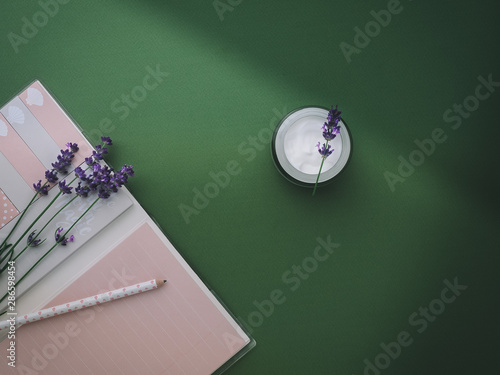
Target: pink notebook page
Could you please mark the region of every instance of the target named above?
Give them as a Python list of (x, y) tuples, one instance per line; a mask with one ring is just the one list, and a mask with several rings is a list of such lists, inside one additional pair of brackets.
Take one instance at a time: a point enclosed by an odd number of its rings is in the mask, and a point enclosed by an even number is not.
[(25, 182), (31, 187), (33, 183), (37, 182), (38, 180), (43, 179), (46, 168), (44, 166), (1, 113), (0, 116), (0, 150), (22, 177)]
[[(227, 314), (171, 246), (162, 241), (148, 223), (141, 226), (49, 303), (45, 307), (53, 306), (155, 278), (167, 278), (167, 284), (158, 289), (23, 326), (16, 333), (17, 362), (15, 369), (7, 365), (7, 359), (3, 357), (0, 369), (1, 374), (48, 374), (52, 375), (103, 374), (173, 374), (210, 374), (215, 371), (248, 343), (249, 339)], [(1, 352), (7, 352), (7, 339), (0, 344)]]
[(70, 142), (79, 144), (80, 150), (75, 156), (72, 163), (76, 166), (84, 162), (85, 157), (89, 156), (91, 149), (89, 145), (77, 129), (73, 122), (52, 97), (39, 81), (35, 81), (23, 92), (18, 96), (29, 110), (61, 149), (66, 148), (66, 143)]

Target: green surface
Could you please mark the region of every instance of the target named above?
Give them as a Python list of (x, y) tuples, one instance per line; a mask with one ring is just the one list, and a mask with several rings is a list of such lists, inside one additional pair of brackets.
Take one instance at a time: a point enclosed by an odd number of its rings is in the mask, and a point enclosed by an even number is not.
[[(184, 257), (238, 317), (251, 327), (258, 346), (228, 370), (227, 374), (364, 374), (365, 359), (385, 365), (381, 343), (390, 344), (407, 331), (411, 342), (380, 374), (467, 374), (496, 373), (499, 329), (496, 313), (498, 293), (498, 115), (500, 88), (496, 88), (456, 129), (442, 118), (446, 111), (475, 93), (479, 75), (500, 82), (498, 1), (403, 1), (389, 23), (348, 63), (339, 46), (343, 42), (354, 45), (355, 27), (363, 28), (374, 19), (370, 12), (387, 9), (387, 1), (365, 2), (220, 0), (228, 9), (220, 17), (211, 1), (67, 1), (32, 37), (23, 36), (23, 17), (32, 20), (42, 8), (37, 2), (9, 0), (3, 3), (0, 29), (1, 103), (5, 103), (33, 80), (40, 79), (95, 142), (101, 129), (116, 142), (109, 160), (113, 164), (133, 163), (138, 173), (128, 187), (145, 209), (154, 217)], [(320, 188), (313, 199), (310, 190), (291, 185), (278, 173), (272, 162), (267, 128), (273, 127), (286, 112), (308, 104), (327, 106), (338, 104), (351, 130), (355, 147), (349, 167), (335, 184)], [(400, 155), (407, 159), (419, 140), (427, 139), (440, 127), (447, 138), (392, 192), (383, 173), (397, 173)], [(193, 205), (194, 189), (202, 189), (232, 161), (238, 162), (237, 174), (187, 223), (178, 206)], [(291, 273), (296, 265), (314, 266), (308, 258), (314, 254), (318, 238), (328, 239), (341, 245), (298, 284)], [(122, 95), (139, 94), (149, 68), (169, 73), (140, 101), (120, 109)], [(453, 279), (469, 287), (447, 305), (434, 301)], [(431, 303), (432, 309), (446, 308), (425, 328), (410, 316)], [(257, 304), (274, 297), (273, 311), (259, 321)], [(26, 39), (16, 52), (8, 37), (10, 32)]]

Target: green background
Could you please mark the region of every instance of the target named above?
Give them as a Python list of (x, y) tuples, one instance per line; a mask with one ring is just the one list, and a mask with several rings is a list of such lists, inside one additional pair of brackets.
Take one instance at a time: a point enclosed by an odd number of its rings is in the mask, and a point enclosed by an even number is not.
[[(446, 111), (475, 93), (479, 75), (500, 82), (498, 1), (401, 1), (402, 10), (348, 63), (339, 46), (343, 42), (354, 45), (355, 27), (363, 28), (373, 17), (369, 12), (387, 9), (387, 1), (283, 1), (219, 0), (228, 7), (220, 17), (212, 1), (67, 1), (30, 37), (23, 36), (23, 16), (32, 21), (43, 8), (37, 1), (3, 1), (0, 29), (1, 103), (5, 103), (37, 78), (52, 92), (94, 143), (98, 140), (100, 123), (109, 123), (106, 133), (116, 143), (108, 160), (113, 166), (131, 162), (138, 172), (128, 189), (157, 221), (180, 252), (234, 314), (251, 327), (257, 346), (228, 370), (227, 374), (363, 374), (366, 359), (373, 361), (382, 352), (381, 343), (393, 342), (403, 330), (414, 339), (381, 374), (473, 374), (498, 372), (498, 208), (498, 129), (499, 87), (455, 130), (442, 118)], [(310, 190), (289, 184), (276, 170), (271, 155), (267, 128), (274, 126), (285, 112), (308, 104), (327, 106), (338, 104), (355, 140), (351, 163), (335, 183), (321, 188), (313, 198)], [(436, 128), (442, 128), (448, 138), (392, 192), (383, 173), (397, 173), (400, 155), (407, 159), (419, 140), (428, 139)], [(242, 169), (199, 213), (184, 220), (178, 205), (193, 205), (194, 189), (202, 190), (211, 181), (210, 172), (219, 173), (234, 159)], [(421, 334), (409, 321), (409, 316), (440, 296), (446, 279), (454, 281), (467, 287)], [(340, 246), (293, 290), (281, 278), (313, 253), (318, 239), (329, 237)], [(112, 104), (142, 85), (148, 66), (169, 74), (123, 117)], [(280, 289), (286, 300), (260, 321), (255, 320), (256, 305)], [(26, 39), (16, 52), (9, 39), (10, 32)]]

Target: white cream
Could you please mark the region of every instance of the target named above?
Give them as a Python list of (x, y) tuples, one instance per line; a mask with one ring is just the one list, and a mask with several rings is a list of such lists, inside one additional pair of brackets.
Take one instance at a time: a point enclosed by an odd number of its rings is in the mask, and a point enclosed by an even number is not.
[[(311, 115), (299, 119), (290, 126), (284, 138), (284, 149), (286, 157), (292, 166), (303, 173), (317, 175), (322, 161), (322, 158), (318, 151), (317, 144), (319, 141), (321, 147), (326, 141), (322, 135), (322, 127), (325, 120), (317, 116)], [(325, 161), (322, 169), (322, 173), (328, 171), (336, 164), (340, 157), (342, 149), (342, 144), (340, 134), (335, 139), (328, 144), (335, 150)]]

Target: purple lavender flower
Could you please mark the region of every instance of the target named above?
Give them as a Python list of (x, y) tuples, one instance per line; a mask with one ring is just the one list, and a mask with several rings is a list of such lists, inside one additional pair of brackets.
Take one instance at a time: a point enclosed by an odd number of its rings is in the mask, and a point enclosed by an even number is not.
[(77, 187), (75, 189), (76, 196), (77, 195), (81, 197), (87, 197), (90, 191), (90, 187), (88, 186), (81, 186), (81, 182), (79, 182)]
[(107, 148), (102, 146), (103, 145), (97, 145), (94, 150), (92, 155), (95, 161), (96, 160), (102, 160), (104, 155), (108, 153), (108, 149)]
[(71, 149), (67, 149), (65, 150), (61, 150), (60, 152), (60, 156), (58, 156), (58, 160), (60, 158), (65, 160), (66, 161), (70, 161), (70, 159), (74, 158), (74, 153)]
[(64, 181), (60, 181), (58, 185), (59, 185), (59, 188), (63, 195), (64, 194), (71, 194), (71, 192), (73, 188), (69, 186), (66, 185), (66, 180), (62, 180)]
[(67, 171), (65, 167), (66, 167), (66, 165), (58, 161), (51, 164), (54, 170), (60, 173), (66, 173)]
[(100, 145), (98, 145), (94, 148), (97, 148), (95, 149), (90, 157), (85, 158), (85, 162), (90, 166), (94, 165), (99, 162), (97, 161), (103, 160), (104, 156), (102, 156), (108, 153), (108, 152), (107, 148)]
[(338, 134), (340, 134), (340, 127), (338, 124), (341, 119), (341, 111), (339, 111), (337, 105), (334, 109), (332, 105), (328, 113), (327, 118), (327, 122), (325, 122), (322, 128), (323, 132), (321, 133), (326, 141), (321, 147), (319, 141), (316, 146), (323, 160), (322, 160), (314, 187), (312, 195), (314, 196), (316, 189), (318, 185), (319, 179), (323, 166), (325, 159), (333, 153), (334, 149), (331, 149), (329, 142), (335, 139)]
[(100, 183), (97, 178), (99, 177), (99, 173), (101, 166), (100, 164), (94, 164), (92, 173), (89, 176), (87, 180), (88, 185), (91, 191), (96, 191)]
[(135, 175), (132, 164), (129, 166), (125, 165), (118, 171), (116, 171), (110, 180), (110, 186), (112, 186), (112, 191), (116, 192), (118, 188), (119, 188), (126, 184), (128, 181), (129, 176), (132, 177)]
[(332, 130), (336, 128), (334, 127), (327, 127), (327, 126), (326, 122), (323, 126), (323, 133), (322, 133), (325, 140), (330, 141), (332, 141), (336, 136), (337, 134)]
[(55, 241), (58, 242), (60, 241), (62, 237), (61, 234), (63, 232), (64, 228), (60, 227), (59, 226), (56, 230), (55, 235)]
[(342, 111), (338, 111), (337, 106), (336, 106), (334, 110), (333, 105), (332, 105), (327, 117), (327, 123), (324, 124), (328, 127), (332, 127), (337, 126), (337, 125), (341, 118), (340, 114), (341, 116)]
[(46, 180), (50, 183), (54, 183), (57, 182), (58, 179), (57, 174), (54, 170), (46, 170), (45, 172), (45, 176)]
[(94, 179), (100, 172), (101, 174), (101, 169), (104, 167), (101, 164), (97, 163), (92, 165), (92, 172)]
[(121, 171), (116, 171), (110, 180), (110, 186), (117, 189), (121, 187), (128, 182), (128, 176), (120, 170)]
[(335, 110), (332, 105), (327, 117), (327, 122), (325, 122), (322, 128), (323, 130), (323, 136), (325, 140), (330, 141), (335, 139), (336, 135), (340, 134), (340, 127), (338, 124), (341, 118), (341, 111), (338, 111), (336, 105)]
[(45, 239), (41, 240), (39, 239), (35, 239), (36, 237), (35, 235), (36, 231), (34, 231), (28, 236), (27, 241), (28, 246), (33, 247), (35, 247), (39, 245), (45, 241)]
[(74, 171), (75, 175), (82, 181), (88, 181), (89, 177), (86, 175), (85, 170), (84, 170), (80, 167), (76, 167)]
[(72, 143), (70, 142), (65, 145), (74, 153), (78, 152), (79, 148), (77, 143)]
[(66, 149), (67, 150), (62, 150), (60, 151), (60, 155), (57, 156), (57, 160), (54, 164), (53, 162), (52, 165), (53, 169), (58, 172), (63, 174), (67, 173), (67, 166), (71, 165), (71, 160), (74, 156), (74, 154), (72, 150)]
[(72, 242), (74, 241), (74, 237), (72, 234), (70, 237), (66, 239), (66, 237), (61, 243), (61, 245), (66, 246), (68, 242)]
[(126, 166), (128, 165), (124, 165), (122, 168), (122, 172), (126, 174), (131, 177), (133, 177), (135, 174), (134, 170), (132, 165)]
[(108, 185), (111, 180), (113, 170), (106, 165), (102, 166), (99, 164), (94, 165), (94, 166), (93, 178), (94, 176), (94, 183), (101, 186), (104, 185)]
[(107, 199), (109, 198), (111, 194), (110, 189), (106, 189), (106, 187), (100, 187), (97, 194), (98, 194), (98, 197), (102, 199)]
[(103, 182), (105, 179), (106, 172), (109, 168), (105, 169), (103, 166), (98, 163), (92, 165), (92, 171), (88, 176), (86, 180), (88, 184), (89, 189), (92, 191), (96, 191)]
[(323, 158), (325, 159), (332, 154), (334, 150), (330, 148), (332, 147), (329, 144), (326, 148), (326, 144), (323, 144), (320, 148), (320, 142), (318, 142), (316, 146), (318, 149), (318, 151)]
[(43, 184), (42, 186), (41, 181), (40, 179), (37, 184), (33, 184), (33, 186), (36, 192), (41, 195), (47, 195), (48, 193), (48, 186), (45, 184)]
[(66, 246), (68, 242), (73, 242), (74, 240), (74, 236), (72, 235), (68, 238), (65, 237), (62, 233), (64, 229), (65, 228), (60, 227), (56, 229), (55, 235), (55, 239), (56, 243), (58, 243), (64, 246)]
[(112, 145), (112, 141), (110, 137), (101, 137), (102, 142), (106, 143), (108, 145)]
[(78, 144), (68, 143), (65, 145), (69, 148), (65, 150), (60, 150), (60, 154), (57, 156), (57, 160), (52, 164), (53, 170), (45, 170), (45, 176), (46, 182), (42, 185), (40, 180), (37, 184), (33, 184), (34, 189), (41, 195), (48, 195), (48, 188), (47, 183), (54, 183), (58, 181), (57, 173), (67, 173), (67, 167), (71, 165), (71, 161), (74, 157), (74, 153), (78, 151)]
[(85, 159), (86, 163), (91, 167), (91, 171), (87, 173), (79, 167), (75, 169), (75, 173), (86, 185), (79, 183), (75, 191), (79, 196), (86, 197), (92, 191), (96, 191), (99, 199), (108, 199), (112, 193), (116, 193), (123, 185), (127, 183), (129, 178), (134, 176), (133, 165), (124, 165), (120, 170), (116, 171), (106, 165), (102, 166), (99, 162), (108, 151), (103, 145), (112, 145), (112, 140), (108, 137), (101, 137), (103, 144), (97, 145), (91, 156)]
[(91, 191), (97, 191), (98, 198), (105, 199), (110, 197), (112, 193), (116, 193), (124, 185), (128, 182), (129, 177), (134, 176), (133, 166), (124, 165), (120, 170), (116, 171), (106, 166), (102, 166), (96, 163), (93, 167), (93, 179), (88, 185)]
[[(101, 144), (95, 146), (95, 149), (90, 157), (85, 158), (85, 161), (87, 165), (91, 166), (97, 163), (104, 158), (104, 155), (108, 153), (108, 149)], [(110, 137), (101, 137), (101, 141), (106, 145), (112, 145), (112, 141)]]

